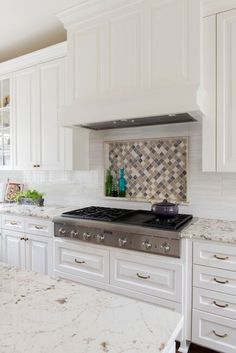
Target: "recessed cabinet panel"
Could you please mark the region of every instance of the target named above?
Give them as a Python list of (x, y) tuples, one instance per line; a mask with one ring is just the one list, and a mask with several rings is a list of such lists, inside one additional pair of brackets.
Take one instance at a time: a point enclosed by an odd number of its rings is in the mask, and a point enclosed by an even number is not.
[(227, 172), (236, 172), (236, 141), (235, 137), (236, 131), (236, 118), (235, 120), (236, 112), (236, 10), (231, 10), (218, 15), (217, 20), (217, 31), (218, 35), (217, 48), (217, 71), (218, 75), (217, 80), (217, 114), (218, 112), (217, 121), (217, 153), (218, 171)]
[(51, 274), (52, 270), (52, 239), (46, 238), (46, 237), (30, 235), (26, 234), (25, 236), (28, 240), (25, 242), (26, 248), (26, 268), (29, 270), (40, 273), (45, 274)]
[(39, 163), (40, 167), (46, 170), (59, 169), (63, 169), (63, 161), (64, 141), (63, 137), (64, 129), (59, 127), (58, 122), (58, 117), (57, 113), (60, 106), (64, 101), (64, 59), (60, 59), (43, 64), (39, 67), (40, 89), (40, 108), (41, 116), (40, 123), (41, 121), (40, 132), (40, 144), (41, 148), (40, 152)]
[(38, 137), (39, 132), (34, 124), (39, 118), (39, 106), (36, 101), (38, 89), (37, 84), (37, 77), (34, 67), (17, 72), (14, 76), (14, 86), (15, 90), (14, 99), (15, 102), (14, 107), (14, 119), (15, 139), (14, 143), (15, 155), (15, 167), (18, 169), (32, 169), (36, 158), (36, 146), (39, 141)]
[(110, 39), (109, 43), (110, 47), (110, 88), (112, 91), (128, 89), (137, 89), (140, 85), (140, 77), (141, 73), (140, 60), (142, 55), (141, 46), (142, 22), (140, 13), (139, 12), (117, 16), (111, 19), (110, 24)]
[(75, 32), (73, 37), (74, 43), (74, 57), (72, 58), (74, 65), (74, 75), (72, 79), (74, 83), (74, 99), (83, 99), (88, 98), (95, 97), (100, 94), (100, 92), (102, 89), (102, 76), (103, 70), (102, 66), (104, 62), (103, 57), (105, 50), (103, 43), (104, 43), (104, 35), (105, 37), (104, 27), (91, 27), (85, 28)]
[(11, 231), (6, 231), (4, 230), (2, 234), (3, 250), (3, 260), (9, 265), (18, 267), (25, 268), (25, 241), (21, 239), (25, 236), (17, 232)]
[(170, 84), (177, 84), (188, 79), (187, 44), (188, 32), (187, 34), (186, 0), (173, 0), (168, 2), (158, 1), (153, 1), (150, 11), (150, 30), (151, 32), (149, 37), (150, 43), (150, 79), (152, 88)]

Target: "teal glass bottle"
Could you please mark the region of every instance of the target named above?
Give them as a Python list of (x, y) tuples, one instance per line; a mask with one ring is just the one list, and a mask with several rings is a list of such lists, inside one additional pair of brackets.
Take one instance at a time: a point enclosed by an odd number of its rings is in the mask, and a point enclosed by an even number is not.
[(127, 184), (124, 174), (124, 168), (121, 168), (119, 172), (119, 197), (126, 197)]

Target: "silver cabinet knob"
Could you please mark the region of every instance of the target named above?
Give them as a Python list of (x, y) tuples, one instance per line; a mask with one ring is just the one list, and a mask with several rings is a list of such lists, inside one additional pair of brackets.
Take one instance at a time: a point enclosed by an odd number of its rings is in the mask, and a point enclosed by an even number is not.
[(86, 232), (84, 232), (83, 235), (83, 239), (86, 240), (90, 240), (91, 238), (91, 234)]
[(167, 242), (165, 242), (161, 244), (160, 248), (164, 253), (168, 253), (171, 249), (170, 244)]
[(97, 242), (99, 243), (104, 242), (105, 237), (103, 236), (105, 235), (97, 234), (96, 237)]
[(148, 241), (144, 241), (142, 244), (143, 247), (148, 250), (152, 248), (152, 244)]
[(127, 243), (127, 239), (125, 238), (120, 238), (119, 237), (118, 242), (119, 247), (125, 247)]
[(71, 234), (72, 237), (78, 237), (79, 234), (78, 231), (74, 230), (72, 230), (70, 234)]
[(59, 231), (58, 231), (60, 235), (65, 235), (66, 234), (66, 230), (63, 228), (59, 228)]

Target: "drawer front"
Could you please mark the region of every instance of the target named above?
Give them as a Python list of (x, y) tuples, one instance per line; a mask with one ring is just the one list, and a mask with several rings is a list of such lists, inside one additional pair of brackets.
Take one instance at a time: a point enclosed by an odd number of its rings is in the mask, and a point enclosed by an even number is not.
[(105, 250), (99, 248), (97, 249), (88, 247), (78, 242), (74, 243), (65, 241), (55, 241), (55, 265), (57, 270), (68, 273), (73, 275), (77, 275), (81, 277), (98, 281), (109, 283), (109, 252)]
[(214, 314), (219, 315), (233, 319), (236, 319), (236, 296), (234, 296), (214, 291), (207, 290), (198, 288), (193, 288), (193, 308), (196, 309)]
[(193, 253), (194, 263), (196, 264), (208, 266), (235, 271), (236, 271), (236, 245), (227, 246), (229, 245), (213, 244), (197, 242), (193, 244)]
[(53, 236), (53, 223), (49, 221), (38, 219), (32, 218), (28, 218), (26, 219), (25, 220), (25, 232), (30, 234), (46, 236), (51, 237)]
[(136, 291), (174, 301), (181, 302), (182, 298), (182, 265), (180, 264), (162, 261), (158, 259), (156, 260), (148, 260), (140, 256), (123, 254), (119, 253), (111, 252), (111, 263), (110, 278), (111, 284)]
[(192, 330), (193, 328), (192, 337), (192, 341), (197, 344), (216, 350), (220, 352), (229, 353), (236, 353), (236, 320), (233, 320), (216, 315), (211, 314), (202, 312), (197, 310), (193, 310), (193, 323)]
[(24, 219), (23, 217), (19, 217), (14, 215), (3, 215), (2, 218), (2, 228), (8, 230), (12, 230), (17, 231), (24, 232)]
[(219, 269), (213, 268), (209, 268), (204, 266), (194, 265), (193, 268), (193, 286), (197, 287), (217, 291), (227, 294), (236, 295), (236, 272)]

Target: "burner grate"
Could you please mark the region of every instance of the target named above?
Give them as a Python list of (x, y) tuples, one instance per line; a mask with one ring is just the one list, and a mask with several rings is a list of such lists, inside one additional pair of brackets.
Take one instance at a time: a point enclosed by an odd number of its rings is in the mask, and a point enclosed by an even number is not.
[(66, 212), (62, 214), (63, 217), (67, 217), (81, 219), (87, 219), (101, 221), (115, 221), (125, 216), (131, 215), (131, 214), (136, 211), (125, 209), (112, 208), (104, 207), (100, 207), (93, 206), (89, 207), (72, 211)]

